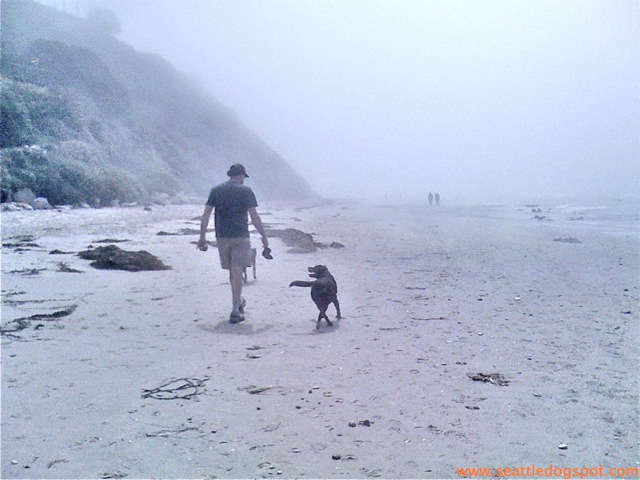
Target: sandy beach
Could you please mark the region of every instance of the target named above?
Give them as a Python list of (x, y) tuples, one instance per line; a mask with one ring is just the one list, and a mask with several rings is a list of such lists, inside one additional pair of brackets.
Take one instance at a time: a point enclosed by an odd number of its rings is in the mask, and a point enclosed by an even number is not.
[[(569, 222), (567, 210), (526, 205), (401, 207), (336, 202), (300, 208), (261, 204), (262, 219), (270, 229), (296, 228), (323, 244), (340, 243), (344, 248), (321, 248), (309, 253), (291, 253), (280, 237), (271, 240), (275, 260), (257, 259), (257, 279), (245, 285), (246, 322), (229, 325), (230, 297), (227, 274), (220, 269), (215, 247), (203, 254), (194, 247), (202, 205), (165, 206), (51, 211), (2, 213), (2, 478), (458, 478), (458, 469), (516, 467), (639, 468), (639, 310), (640, 238), (637, 228), (604, 228), (582, 219)], [(76, 253), (107, 239), (128, 251), (147, 250), (172, 268), (164, 271), (133, 272), (94, 269)], [(288, 288), (290, 281), (305, 279), (308, 265), (326, 264), (338, 281), (343, 319), (315, 330), (317, 310), (305, 288)]]

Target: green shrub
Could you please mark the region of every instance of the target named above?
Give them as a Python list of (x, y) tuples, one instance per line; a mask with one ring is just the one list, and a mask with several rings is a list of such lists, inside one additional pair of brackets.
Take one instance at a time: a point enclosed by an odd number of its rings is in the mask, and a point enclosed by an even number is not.
[(0, 152), (0, 182), (2, 189), (13, 192), (23, 189), (30, 189), (37, 197), (45, 197), (52, 205), (75, 204), (86, 202), (98, 206), (106, 206), (115, 201), (133, 201), (141, 199), (141, 190), (134, 180), (125, 173), (112, 167), (76, 163), (66, 164), (50, 161), (45, 150), (35, 147), (21, 147), (23, 148), (5, 149)]
[(61, 94), (48, 89), (30, 84), (12, 81), (0, 76), (0, 148), (9, 148), (42, 143), (44, 139), (68, 136), (68, 132), (78, 132), (81, 128), (74, 116), (69, 100)]
[(14, 87), (15, 83), (0, 77), (0, 148), (15, 147), (35, 143), (37, 138), (36, 131), (31, 122), (29, 109), (23, 99), (20, 91)]

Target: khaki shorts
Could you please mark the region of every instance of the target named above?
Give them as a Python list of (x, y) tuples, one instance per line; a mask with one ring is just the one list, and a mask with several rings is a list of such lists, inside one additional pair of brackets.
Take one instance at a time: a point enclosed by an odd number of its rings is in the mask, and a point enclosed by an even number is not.
[(232, 238), (217, 238), (217, 243), (222, 269), (229, 270), (231, 266), (248, 267), (252, 265), (252, 258), (250, 238), (246, 237), (236, 237)]

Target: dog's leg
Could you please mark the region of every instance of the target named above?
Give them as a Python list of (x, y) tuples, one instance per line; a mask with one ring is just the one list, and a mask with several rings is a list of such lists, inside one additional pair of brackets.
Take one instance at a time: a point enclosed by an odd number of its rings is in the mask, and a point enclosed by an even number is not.
[(246, 267), (243, 267), (242, 278), (244, 283), (247, 283), (247, 274)]
[(254, 255), (252, 260), (253, 274), (253, 278), (254, 280), (257, 279), (256, 272), (256, 256)]
[(302, 287), (312, 287), (315, 283), (315, 281), (294, 281), (290, 283), (289, 287), (295, 286)]
[(337, 313), (336, 318), (340, 319), (342, 318), (341, 315), (340, 307), (338, 299), (336, 298), (333, 303), (336, 309)]
[(320, 323), (323, 317), (323, 313), (321, 311), (318, 316), (316, 324), (316, 328), (317, 330), (320, 329)]
[(324, 316), (324, 317), (326, 321), (328, 326), (333, 326), (333, 324), (326, 314), (326, 308), (322, 313), (321, 311), (321, 315)]

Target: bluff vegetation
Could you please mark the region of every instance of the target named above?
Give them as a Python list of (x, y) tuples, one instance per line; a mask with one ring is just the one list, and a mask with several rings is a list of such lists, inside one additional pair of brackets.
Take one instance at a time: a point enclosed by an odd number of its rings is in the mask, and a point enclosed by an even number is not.
[(182, 192), (204, 196), (213, 185), (225, 179), (229, 164), (244, 163), (251, 175), (251, 184), (260, 199), (295, 200), (318, 198), (310, 188), (283, 159), (246, 127), (235, 114), (159, 56), (139, 52), (115, 38), (120, 26), (114, 13), (97, 9), (81, 19), (29, 0), (1, 0), (0, 5), (0, 170), (3, 195), (28, 188), (37, 196), (46, 197), (53, 205), (84, 203), (100, 206), (119, 202), (146, 201), (159, 194), (172, 195)]

